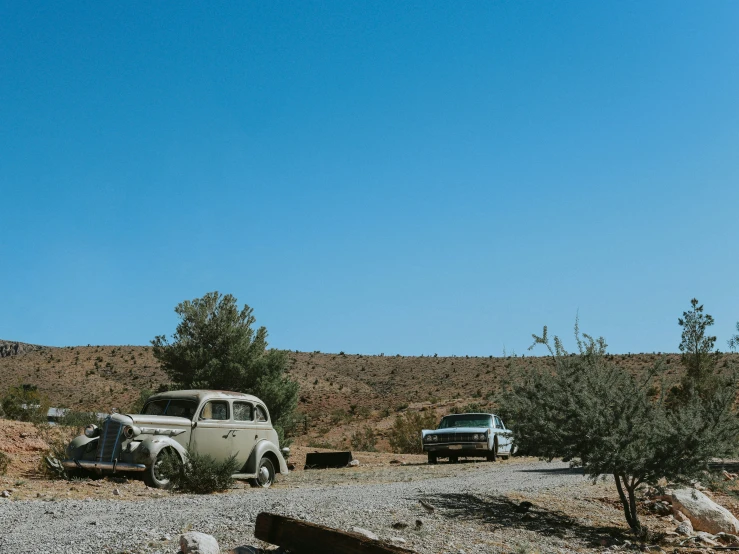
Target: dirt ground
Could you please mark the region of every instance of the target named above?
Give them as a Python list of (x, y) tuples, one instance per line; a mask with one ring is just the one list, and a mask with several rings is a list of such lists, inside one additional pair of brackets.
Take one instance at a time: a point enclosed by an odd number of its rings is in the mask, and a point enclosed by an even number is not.
[[(38, 427), (28, 423), (0, 420), (0, 451), (5, 452), (11, 459), (7, 474), (0, 476), (0, 491), (9, 491), (11, 500), (36, 499), (51, 500), (74, 499), (105, 499), (146, 500), (174, 493), (149, 488), (135, 476), (114, 476), (97, 479), (80, 479), (69, 481), (49, 479), (42, 471), (42, 458), (52, 442), (66, 440), (64, 431), (58, 428)], [(531, 521), (532, 536), (539, 532), (556, 533), (558, 528), (566, 528), (582, 534), (595, 548), (600, 540), (603, 546), (628, 540), (629, 534), (615, 489), (609, 481), (594, 484), (584, 479), (581, 485), (531, 494), (524, 492), (508, 493), (499, 499), (500, 506), (491, 505), (489, 498), (480, 510), (490, 516), (491, 521), (498, 521), (523, 501), (531, 502), (536, 519)], [(280, 476), (274, 487), (281, 489), (340, 486), (351, 484), (417, 481), (460, 475), (465, 472), (474, 472), (487, 462), (469, 460), (458, 464), (442, 463), (429, 465), (424, 455), (360, 452), (353, 453), (360, 463), (358, 467), (327, 470), (303, 470), (306, 453), (323, 450), (304, 446), (293, 446), (289, 462), (295, 468), (286, 476)], [(672, 533), (677, 524), (671, 515), (660, 516), (643, 507), (641, 518), (656, 535)], [(713, 494), (714, 499), (739, 516), (739, 503), (732, 495)], [(533, 458), (515, 458), (500, 463), (512, 465), (532, 464)], [(246, 483), (237, 482), (234, 489), (221, 494), (237, 494), (250, 486)]]

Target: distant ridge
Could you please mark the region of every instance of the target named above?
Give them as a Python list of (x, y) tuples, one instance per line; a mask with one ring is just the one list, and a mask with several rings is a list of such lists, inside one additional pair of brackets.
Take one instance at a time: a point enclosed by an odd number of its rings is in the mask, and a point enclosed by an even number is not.
[(0, 339), (0, 358), (18, 355), (33, 351), (44, 350), (46, 347), (38, 345), (30, 344), (14, 341), (7, 341)]

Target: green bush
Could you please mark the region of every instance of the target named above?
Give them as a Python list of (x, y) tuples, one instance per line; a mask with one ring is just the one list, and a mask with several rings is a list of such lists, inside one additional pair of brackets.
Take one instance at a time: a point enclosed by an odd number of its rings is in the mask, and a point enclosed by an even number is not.
[(29, 385), (23, 385), (10, 388), (0, 402), (0, 410), (5, 418), (10, 419), (35, 423), (41, 423), (47, 420), (48, 402), (37, 389), (37, 387)]
[(209, 455), (190, 451), (186, 463), (182, 464), (177, 456), (165, 457), (161, 469), (162, 474), (167, 475), (172, 483), (172, 489), (180, 492), (200, 494), (209, 494), (225, 490), (231, 487), (234, 482), (232, 475), (238, 470), (238, 464), (234, 455), (221, 462)]
[(77, 429), (81, 432), (89, 424), (101, 425), (101, 420), (95, 412), (84, 412), (72, 411), (70, 410), (60, 417), (57, 422), (59, 426), (71, 427)]
[(0, 475), (5, 475), (9, 466), (10, 462), (10, 457), (5, 453), (1, 451), (0, 452)]
[(375, 432), (370, 427), (366, 426), (364, 428), (353, 433), (351, 437), (351, 445), (354, 450), (369, 452), (375, 452), (376, 448), (377, 438)]
[(398, 415), (389, 434), (389, 441), (393, 452), (402, 453), (422, 453), (421, 431), (424, 429), (435, 429), (437, 424), (437, 418), (433, 412), (407, 412), (403, 415)]

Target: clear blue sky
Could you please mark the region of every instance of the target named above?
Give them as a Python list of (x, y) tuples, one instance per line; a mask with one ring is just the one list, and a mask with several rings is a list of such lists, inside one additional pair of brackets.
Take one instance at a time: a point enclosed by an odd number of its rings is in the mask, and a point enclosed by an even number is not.
[(394, 354), (485, 355), (524, 350), (544, 324), (569, 340), (577, 311), (584, 331), (605, 336), (613, 352), (676, 351), (681, 333), (676, 320), (695, 295), (716, 319), (715, 333), (723, 350), (739, 316), (739, 2), (519, 2), (503, 1), (465, 2), (24, 2), (2, 0), (0, 14), (0, 338), (52, 345), (145, 344), (154, 336), (175, 330), (174, 305), (216, 289), (254, 307), (258, 323), (268, 326), (271, 346), (290, 349)]

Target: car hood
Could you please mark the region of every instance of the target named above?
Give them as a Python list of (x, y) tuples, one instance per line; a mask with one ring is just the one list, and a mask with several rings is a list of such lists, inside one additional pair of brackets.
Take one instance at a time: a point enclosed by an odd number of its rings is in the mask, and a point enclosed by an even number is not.
[(115, 413), (110, 416), (110, 419), (124, 425), (131, 425), (139, 427), (168, 428), (192, 428), (192, 423), (189, 419), (181, 417), (137, 414), (125, 414)]

